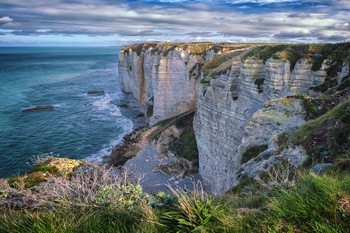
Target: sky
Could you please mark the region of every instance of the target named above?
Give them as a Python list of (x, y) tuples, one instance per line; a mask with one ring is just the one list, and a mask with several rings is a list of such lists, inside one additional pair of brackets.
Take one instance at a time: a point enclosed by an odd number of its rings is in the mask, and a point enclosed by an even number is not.
[(128, 0), (0, 0), (0, 46), (65, 46), (72, 45), (95, 46), (109, 46), (151, 41), (182, 41), (186, 42), (199, 41), (228, 42), (289, 42), (302, 43), (350, 41), (350, 0)]

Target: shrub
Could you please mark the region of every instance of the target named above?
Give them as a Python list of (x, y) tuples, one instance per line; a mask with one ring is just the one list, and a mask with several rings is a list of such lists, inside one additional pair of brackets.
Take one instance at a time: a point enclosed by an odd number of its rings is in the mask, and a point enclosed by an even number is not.
[(164, 212), (161, 217), (164, 222), (168, 225), (172, 226), (173, 231), (175, 229), (179, 232), (205, 232), (209, 222), (211, 221), (215, 221), (215, 214), (219, 206), (213, 204), (213, 198), (207, 195), (203, 190), (200, 184), (198, 184), (193, 192), (187, 193), (183, 191), (175, 190), (169, 187), (174, 195), (177, 201), (176, 208), (172, 211)]
[(125, 184), (121, 185), (112, 184), (105, 186), (100, 188), (100, 189), (97, 193), (95, 201), (96, 203), (101, 205), (105, 205), (111, 208), (124, 209), (131, 209), (138, 206), (146, 204), (149, 202), (149, 196), (145, 193), (143, 193), (141, 185)]

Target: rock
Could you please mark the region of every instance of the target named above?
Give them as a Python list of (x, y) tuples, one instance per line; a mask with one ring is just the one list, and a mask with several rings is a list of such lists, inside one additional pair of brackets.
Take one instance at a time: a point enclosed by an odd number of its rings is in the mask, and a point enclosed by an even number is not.
[[(303, 124), (305, 112), (302, 101), (295, 97), (311, 92), (310, 88), (321, 85), (326, 80), (329, 61), (324, 60), (317, 72), (310, 59), (295, 57), (297, 62), (291, 62), (285, 59), (276, 59), (272, 54), (270, 59), (260, 59), (255, 57), (247, 57), (251, 50), (244, 46), (232, 52), (228, 60), (208, 68), (209, 59), (215, 60), (216, 56), (226, 50), (215, 51), (209, 47), (197, 53), (191, 52), (190, 45), (164, 44), (155, 43), (129, 46), (119, 54), (119, 74), (122, 89), (126, 92), (132, 93), (135, 98), (149, 107), (147, 117), (151, 125), (189, 110), (197, 109), (193, 123), (199, 155), (199, 172), (207, 191), (217, 194), (221, 194), (228, 190), (237, 182), (239, 171), (243, 170), (252, 176), (280, 161), (287, 162), (293, 166), (300, 166), (307, 157), (305, 151), (300, 148), (287, 148), (284, 152), (273, 139), (284, 132), (291, 132)], [(265, 151), (255, 150), (260, 153), (254, 158), (250, 158), (242, 167), (242, 156), (249, 148), (256, 147), (262, 150), (269, 146)], [(349, 73), (349, 64), (345, 62), (341, 71), (336, 78), (345, 78)], [(169, 151), (165, 146), (162, 151)], [(209, 69), (210, 76), (205, 69)]]
[(289, 147), (281, 152), (281, 155), (285, 157), (287, 161), (288, 162), (292, 165), (296, 167), (301, 167), (304, 163), (309, 157), (307, 154), (306, 150), (301, 146), (297, 146), (295, 147)]
[(28, 108), (21, 111), (23, 112), (37, 111), (42, 110), (53, 110), (54, 108), (54, 106), (52, 105), (45, 105), (41, 106), (37, 106), (32, 108)]
[[(273, 135), (288, 128), (292, 129), (303, 123), (303, 113), (299, 103), (285, 101), (285, 106), (281, 103), (276, 104), (268, 101), (278, 98), (305, 93), (312, 86), (323, 81), (326, 76), (326, 72), (322, 70), (315, 72), (311, 70), (311, 64), (302, 59), (296, 65), (291, 73), (289, 61), (269, 59), (266, 62), (250, 58), (243, 60), (239, 59), (233, 60), (230, 73), (218, 75), (211, 79), (209, 84), (197, 84), (197, 110), (194, 122), (194, 127), (199, 153), (199, 172), (208, 191), (220, 194), (231, 188), (236, 181), (241, 164), (241, 159), (244, 149), (254, 144), (259, 145), (266, 144)], [(266, 106), (259, 116), (253, 116), (262, 106)], [(280, 120), (275, 114), (280, 115)], [(233, 98), (233, 91), (236, 98)], [(265, 80), (259, 82), (255, 80)]]
[(196, 85), (200, 72), (200, 68), (202, 64), (216, 53), (226, 49), (230, 51), (232, 46), (217, 45), (218, 51), (211, 48), (215, 45), (211, 43), (195, 44), (156, 44), (143, 44), (131, 46), (124, 48), (119, 55), (118, 64), (119, 76), (122, 90), (131, 94), (142, 103), (153, 107), (153, 111), (148, 111), (149, 114), (145, 114), (149, 119), (150, 124), (153, 125), (160, 121), (180, 114), (195, 109), (196, 103)]
[(329, 169), (335, 166), (334, 165), (334, 164), (329, 163), (326, 163), (322, 164), (316, 164), (312, 167), (312, 171), (317, 174), (321, 174), (325, 172)]
[(103, 94), (106, 92), (103, 90), (91, 90), (93, 91), (88, 91), (87, 94), (92, 95)]

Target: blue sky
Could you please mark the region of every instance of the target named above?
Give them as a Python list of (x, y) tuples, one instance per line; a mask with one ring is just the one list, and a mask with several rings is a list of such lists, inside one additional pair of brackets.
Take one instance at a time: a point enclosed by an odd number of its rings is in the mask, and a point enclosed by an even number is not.
[(155, 41), (216, 41), (249, 42), (335, 42), (350, 40), (350, 0), (207, 0), (86, 0), (0, 0), (0, 46), (25, 45), (119, 45), (138, 42)]

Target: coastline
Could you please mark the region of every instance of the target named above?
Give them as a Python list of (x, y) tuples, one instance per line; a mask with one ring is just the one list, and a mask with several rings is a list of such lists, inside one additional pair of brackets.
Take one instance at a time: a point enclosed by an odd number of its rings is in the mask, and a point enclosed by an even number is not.
[(102, 164), (108, 167), (121, 168), (133, 182), (140, 184), (146, 193), (154, 194), (161, 191), (171, 194), (170, 188), (191, 191), (199, 181), (198, 174), (187, 174), (183, 169), (179, 163), (179, 158), (175, 157), (169, 157), (160, 152), (160, 149), (152, 139), (152, 133), (160, 129), (158, 125), (152, 127), (148, 126), (144, 113), (147, 108), (136, 100), (130, 93), (123, 93), (124, 97), (115, 103), (120, 109), (122, 115), (132, 120), (133, 124), (133, 130), (124, 136), (121, 143), (115, 145), (110, 154), (102, 158)]

